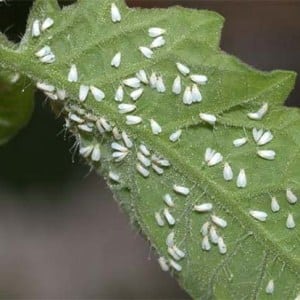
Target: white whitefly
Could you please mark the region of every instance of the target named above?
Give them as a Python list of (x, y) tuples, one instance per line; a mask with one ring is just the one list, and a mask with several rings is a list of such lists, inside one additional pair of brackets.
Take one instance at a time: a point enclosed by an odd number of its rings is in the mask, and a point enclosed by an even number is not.
[(209, 229), (209, 235), (210, 241), (214, 244), (218, 244), (219, 235), (217, 233), (215, 226), (211, 226)]
[(225, 162), (224, 165), (223, 174), (223, 178), (227, 181), (231, 181), (233, 178), (233, 172), (231, 166), (230, 167), (229, 163)]
[(132, 104), (128, 104), (122, 103), (123, 104), (119, 104), (118, 107), (120, 113), (123, 114), (129, 113), (135, 110), (136, 109), (136, 105)]
[(186, 196), (190, 193), (190, 189), (186, 187), (177, 185), (175, 185), (177, 184), (173, 185), (173, 189), (176, 193)]
[(169, 262), (171, 267), (178, 272), (180, 272), (182, 270), (182, 266), (178, 263), (172, 259), (171, 258)]
[(182, 90), (181, 83), (181, 77), (178, 75), (174, 80), (172, 87), (172, 92), (177, 95), (179, 95), (180, 94)]
[(214, 155), (215, 155), (216, 151), (208, 147), (207, 149), (206, 147), (205, 154), (205, 162), (207, 163), (211, 160)]
[(155, 172), (159, 175), (162, 175), (164, 172), (164, 170), (158, 166), (156, 164), (152, 163), (152, 167)]
[(271, 208), (272, 212), (278, 212), (280, 210), (280, 206), (278, 202), (276, 197), (271, 197)]
[(136, 76), (142, 83), (147, 84), (149, 83), (146, 72), (144, 71), (146, 70), (141, 70), (137, 72), (136, 75)]
[(157, 76), (155, 72), (152, 72), (152, 73), (149, 80), (150, 86), (152, 88), (156, 88), (157, 80)]
[(20, 78), (20, 74), (19, 73), (15, 73), (11, 75), (10, 78), (10, 83), (15, 84)]
[(151, 166), (151, 162), (150, 159), (149, 159), (140, 152), (137, 153), (137, 158), (142, 164), (143, 165), (146, 167), (147, 167)]
[(210, 225), (211, 225), (209, 221), (208, 221), (204, 223), (201, 228), (200, 231), (202, 235), (203, 236), (204, 236), (208, 235), (210, 227)]
[(122, 139), (124, 143), (127, 148), (131, 148), (133, 147), (133, 143), (125, 131), (123, 131), (121, 135), (122, 137)]
[(57, 95), (58, 99), (63, 101), (64, 100), (66, 99), (67, 95), (66, 91), (63, 89), (58, 89), (57, 91)]
[(205, 251), (209, 251), (211, 249), (211, 245), (209, 241), (209, 239), (207, 235), (205, 235), (202, 240), (201, 245), (202, 249)]
[(104, 134), (105, 132), (105, 131), (101, 124), (100, 120), (96, 120), (96, 126), (100, 134)]
[(257, 112), (258, 114), (261, 118), (264, 117), (265, 113), (266, 114), (268, 110), (268, 103), (263, 103), (263, 105), (261, 107)]
[(15, 74), (11, 74), (9, 77), (9, 82), (12, 84), (14, 84), (18, 82), (21, 76), (20, 77), (20, 73), (13, 73)]
[(115, 101), (122, 102), (124, 97), (124, 91), (122, 86), (120, 85), (116, 91), (115, 96)]
[(84, 123), (84, 119), (83, 119), (77, 115), (78, 114), (72, 113), (70, 112), (68, 115), (69, 119), (74, 122), (79, 123), (79, 124)]
[(99, 121), (101, 125), (104, 129), (106, 132), (110, 132), (112, 131), (112, 127), (106, 119), (102, 117), (100, 117), (98, 121)]
[(94, 98), (97, 102), (101, 102), (105, 97), (105, 93), (100, 89), (96, 87), (91, 85), (90, 88), (92, 94)]
[(41, 30), (44, 31), (48, 29), (52, 26), (53, 26), (54, 22), (54, 20), (52, 18), (48, 17), (43, 21), (43, 22), (41, 26)]
[(79, 100), (82, 102), (84, 102), (87, 98), (89, 91), (89, 86), (85, 85), (80, 85), (79, 92)]
[(274, 293), (274, 282), (271, 278), (271, 280), (269, 280), (266, 286), (265, 291), (266, 293), (271, 295), (272, 294)]
[(189, 76), (191, 77), (190, 78), (194, 83), (199, 84), (206, 84), (208, 79), (207, 76), (198, 74), (193, 74)]
[(148, 33), (150, 37), (155, 38), (166, 33), (166, 30), (158, 27), (152, 27), (148, 29)]
[(110, 171), (108, 175), (111, 180), (115, 182), (120, 183), (120, 175), (112, 171)]
[(109, 123), (105, 118), (101, 117), (102, 118), (96, 119), (96, 125), (100, 133), (110, 132), (112, 131), (112, 127)]
[(194, 205), (194, 211), (199, 212), (208, 212), (212, 211), (213, 206), (212, 203), (204, 203), (202, 204)]
[(126, 124), (129, 125), (137, 125), (141, 123), (142, 122), (142, 118), (138, 116), (132, 115), (127, 115), (126, 118)]
[(140, 80), (138, 78), (134, 77), (133, 77), (131, 78), (130, 78), (123, 80), (124, 85), (125, 85), (131, 88), (136, 88), (134, 89), (140, 88), (141, 84)]
[(168, 208), (164, 208), (163, 215), (164, 213), (164, 216), (166, 219), (169, 225), (173, 226), (174, 224), (175, 226), (176, 221), (172, 214), (170, 212)]
[(276, 152), (272, 150), (258, 150), (257, 152), (258, 156), (259, 156), (264, 159), (269, 160), (274, 160), (276, 155)]
[(175, 240), (174, 242), (175, 237), (175, 233), (176, 232), (172, 231), (167, 235), (166, 242), (167, 247), (171, 247), (170, 248), (174, 246), (175, 244)]
[(150, 152), (147, 147), (143, 144), (142, 143), (139, 147), (139, 150), (146, 156), (150, 156)]
[(80, 147), (79, 151), (80, 155), (81, 155), (86, 158), (92, 153), (94, 146), (92, 145), (87, 145), (89, 146), (81, 147)]
[(244, 169), (240, 169), (240, 171), (237, 178), (236, 184), (238, 188), (245, 188), (247, 185), (247, 179), (246, 174)]
[(106, 119), (102, 117), (100, 117), (98, 121), (99, 121), (101, 125), (104, 129), (106, 132), (110, 132), (112, 131), (112, 127)]
[(40, 58), (39, 57), (40, 62), (47, 64), (50, 64), (55, 62), (56, 58), (54, 54), (52, 53), (49, 54), (44, 56)]
[(158, 262), (162, 271), (166, 272), (169, 271), (169, 267), (166, 259), (164, 258), (166, 257), (159, 257), (158, 260)]
[(93, 131), (93, 128), (87, 124), (81, 124), (77, 126), (79, 129), (85, 132), (88, 132), (89, 133)]
[(186, 254), (185, 253), (184, 251), (180, 249), (179, 249), (175, 244), (173, 248), (174, 250), (178, 257), (179, 256), (181, 259), (184, 258)]
[(165, 167), (169, 167), (171, 165), (169, 161), (169, 160), (162, 158), (157, 159), (157, 157), (156, 156), (152, 156), (152, 158), (155, 162), (156, 163), (160, 165), (161, 166)]
[(182, 133), (182, 130), (178, 130), (176, 131), (169, 136), (169, 140), (172, 142), (174, 142), (178, 141)]
[(266, 220), (268, 216), (268, 214), (266, 212), (262, 211), (254, 210), (250, 210), (249, 213), (253, 218), (257, 220), (262, 222), (266, 221)]
[(286, 226), (288, 229), (292, 229), (295, 228), (296, 224), (294, 220), (294, 218), (292, 214), (290, 213), (289, 212), (286, 222)]
[(227, 247), (222, 237), (219, 237), (218, 241), (218, 245), (219, 253), (222, 254), (226, 254), (227, 250)]
[(71, 82), (77, 82), (78, 80), (78, 73), (77, 68), (75, 64), (72, 64), (69, 71), (68, 76), (68, 81)]
[(120, 66), (121, 62), (121, 52), (119, 52), (115, 54), (111, 61), (111, 66), (117, 68)]
[(41, 90), (46, 92), (50, 92), (51, 93), (55, 91), (55, 86), (48, 84), (44, 82), (37, 82), (36, 87)]
[(95, 122), (97, 121), (97, 117), (93, 114), (89, 112), (85, 113), (85, 112), (82, 114), (82, 113), (78, 111), (77, 113), (82, 115), (86, 115), (85, 116), (85, 117), (88, 121)]
[(152, 160), (155, 165), (158, 165), (162, 167), (166, 167), (170, 166), (170, 164), (168, 160), (160, 159), (162, 160), (157, 160), (153, 159), (153, 155), (152, 157)]
[(170, 207), (174, 207), (174, 205), (175, 205), (173, 200), (170, 194), (165, 194), (163, 197), (164, 201), (166, 204), (167, 205)]
[(116, 162), (120, 162), (121, 161), (126, 157), (128, 153), (126, 152), (121, 152), (117, 151), (112, 153), (112, 157), (114, 158)]
[(114, 127), (112, 131), (113, 136), (115, 140), (120, 140), (122, 137), (117, 127)]
[(159, 212), (155, 212), (154, 216), (156, 221), (157, 225), (161, 227), (164, 226), (165, 223), (160, 213)]
[(257, 112), (251, 112), (247, 114), (248, 117), (253, 120), (260, 120), (261, 119)]
[(295, 204), (298, 200), (297, 196), (296, 196), (290, 188), (287, 188), (286, 191), (286, 197), (289, 203), (291, 204)]
[(248, 117), (253, 120), (260, 120), (264, 117), (268, 110), (268, 103), (264, 103), (260, 109), (256, 112), (251, 112), (247, 114)]
[(52, 100), (56, 100), (54, 101), (58, 100), (57, 94), (56, 93), (44, 92), (45, 95)]
[(116, 142), (112, 142), (111, 147), (112, 149), (120, 152), (128, 152), (128, 148)]
[(215, 125), (215, 124), (217, 120), (216, 116), (212, 114), (204, 113), (200, 113), (199, 115), (200, 119), (206, 122), (211, 125)]
[(272, 133), (269, 131), (265, 131), (267, 132), (264, 132), (257, 142), (258, 145), (261, 146), (266, 144), (270, 142), (271, 140), (272, 142), (273, 137)]
[(96, 144), (93, 149), (91, 157), (92, 161), (97, 162), (99, 162), (101, 158), (101, 151), (99, 145), (100, 144)]
[(40, 31), (40, 20), (34, 20), (34, 21), (32, 25), (32, 37), (36, 37), (40, 36), (41, 32)]
[(227, 227), (227, 223), (226, 220), (222, 219), (222, 218), (215, 215), (211, 215), (211, 219), (214, 224), (222, 228), (223, 228)]
[(182, 75), (186, 76), (190, 73), (190, 69), (185, 65), (181, 63), (177, 62), (176, 65), (176, 66), (178, 70)]
[(202, 96), (198, 87), (196, 84), (193, 84), (191, 89), (192, 97), (192, 101), (195, 102), (201, 102), (202, 100)]
[(162, 76), (158, 76), (157, 79), (156, 85), (156, 89), (159, 93), (163, 93), (167, 90), (166, 89)]
[(111, 7), (111, 18), (112, 22), (117, 23), (115, 22), (120, 22), (121, 20), (121, 14), (119, 9), (114, 2), (113, 4), (112, 2)]
[(233, 145), (236, 147), (240, 147), (246, 144), (248, 140), (246, 137), (242, 137), (242, 138), (235, 139), (233, 142)]
[(257, 128), (253, 128), (252, 131), (253, 138), (256, 143), (257, 143), (263, 134), (263, 129), (259, 129), (259, 131)]
[(174, 248), (175, 246), (171, 248), (169, 246), (168, 250), (168, 254), (175, 260), (178, 261), (182, 258), (175, 252)]
[(191, 87), (187, 86), (189, 87), (186, 87), (184, 92), (183, 95), (183, 103), (187, 105), (191, 105), (193, 101), (192, 90), (191, 92)]
[(46, 46), (43, 47), (35, 53), (35, 56), (40, 58), (45, 56), (51, 54), (52, 52), (50, 47), (46, 45)]
[(148, 170), (139, 163), (137, 164), (136, 165), (136, 169), (140, 175), (141, 175), (146, 178), (148, 177), (150, 173), (149, 170)]
[(152, 163), (152, 167), (155, 172), (159, 175), (162, 175), (164, 173), (164, 169), (163, 169), (156, 164), (154, 163)]
[(70, 108), (77, 112), (78, 114), (87, 116), (88, 115), (85, 110), (85, 109), (78, 107), (80, 106), (74, 105), (70, 105)]
[(132, 91), (130, 94), (131, 99), (135, 101), (139, 99), (142, 95), (144, 91), (144, 89), (143, 88), (139, 88), (139, 89)]
[(223, 157), (218, 151), (217, 154), (216, 152), (208, 162), (207, 165), (211, 167), (211, 166), (215, 166), (216, 165), (223, 161)]
[(170, 166), (170, 164), (167, 165), (166, 163), (168, 162), (169, 164), (169, 161), (161, 159), (155, 155), (152, 155), (151, 157), (152, 163), (160, 166), (165, 167)]
[(151, 59), (153, 55), (153, 51), (149, 48), (144, 46), (140, 46), (139, 48), (140, 52), (144, 55), (143, 56), (149, 59)]
[(158, 122), (153, 119), (150, 119), (150, 123), (151, 129), (153, 134), (156, 135), (160, 134), (162, 132), (162, 128), (161, 127), (158, 123)]
[(158, 36), (160, 37), (155, 38), (152, 42), (150, 46), (151, 49), (159, 48), (165, 45), (166, 42), (163, 36)]

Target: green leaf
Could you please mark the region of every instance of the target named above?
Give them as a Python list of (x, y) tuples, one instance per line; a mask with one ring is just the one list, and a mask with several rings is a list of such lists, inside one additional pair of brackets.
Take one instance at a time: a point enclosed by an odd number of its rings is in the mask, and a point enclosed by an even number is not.
[(20, 77), (19, 73), (13, 73), (1, 70), (0, 71), (0, 145), (5, 143), (18, 133), (18, 131), (24, 127), (28, 122), (31, 116), (33, 109), (33, 97), (34, 89), (24, 77)]
[[(0, 49), (0, 63), (3, 67), (20, 72), (35, 81), (43, 81), (67, 92), (67, 100), (53, 102), (66, 119), (66, 127), (77, 137), (81, 150), (86, 147), (93, 149), (93, 156), (86, 150), (88, 163), (106, 178), (109, 186), (133, 223), (140, 227), (143, 233), (160, 255), (171, 260), (166, 243), (167, 236), (174, 231), (176, 246), (185, 251), (185, 257), (179, 261), (181, 272), (171, 268), (171, 272), (194, 299), (264, 299), (270, 296), (264, 290), (272, 279), (275, 287), (273, 295), (274, 299), (294, 299), (300, 291), (299, 269), (300, 265), (300, 249), (297, 245), (300, 237), (298, 204), (291, 204), (287, 201), (286, 190), (290, 189), (296, 195), (300, 196), (300, 179), (299, 134), (300, 116), (299, 109), (284, 108), (282, 104), (294, 85), (295, 73), (286, 71), (260, 72), (219, 50), (220, 34), (224, 19), (214, 12), (191, 10), (178, 7), (162, 10), (128, 9), (122, 0), (115, 1), (121, 12), (122, 21), (116, 24), (111, 21), (110, 11), (112, 0), (83, 0), (60, 11), (55, 1), (36, 1), (28, 23), (28, 28), (21, 46), (16, 52), (2, 45)], [(116, 89), (124, 79), (132, 77), (143, 68), (149, 77), (154, 72), (163, 77), (167, 92), (159, 93), (146, 83), (142, 97), (135, 102), (129, 98), (132, 89), (124, 86), (125, 94), (123, 103), (134, 104), (138, 107), (132, 114), (143, 118), (140, 125), (127, 125), (125, 115), (118, 112), (118, 102), (114, 101)], [(175, 66), (177, 62), (187, 65), (193, 74), (205, 74), (208, 78), (207, 84), (199, 86), (203, 97), (202, 102), (189, 105), (182, 104), (183, 93), (177, 97), (171, 90), (175, 77), (180, 74)], [(146, 59), (137, 47), (149, 45), (153, 40), (147, 35), (148, 27), (165, 28), (166, 45), (154, 50), (153, 59)], [(220, 253), (219, 247), (210, 242), (210, 251), (203, 251), (201, 228), (207, 221), (223, 239), (227, 247), (226, 253)], [(110, 143), (117, 142), (124, 146), (124, 141), (118, 139), (115, 129), (127, 133), (133, 144), (122, 161), (116, 163)], [(80, 85), (94, 85), (105, 92), (105, 100), (97, 102), (90, 91), (86, 101), (80, 103), (78, 96)], [(53, 18), (55, 24), (36, 38), (31, 38), (31, 26), (35, 19), (43, 20), (47, 17)], [(259, 147), (252, 137), (252, 128), (270, 130), (274, 136), (272, 142)], [(209, 146), (223, 154), (223, 162), (211, 167), (204, 162), (204, 153)], [(45, 45), (49, 45), (57, 60), (51, 64), (43, 64), (34, 54)], [(145, 144), (152, 155), (142, 159), (146, 165), (151, 160), (152, 166), (141, 170), (145, 177), (137, 171), (140, 144)], [(176, 220), (176, 225), (168, 225), (163, 213), (167, 207), (163, 199), (164, 194), (170, 194), (175, 204), (169, 211)], [(257, 111), (264, 103), (268, 103), (268, 112), (260, 121), (247, 118), (247, 113)], [(236, 181), (240, 169), (245, 169), (248, 183), (246, 188), (237, 188)], [(199, 113), (208, 113), (216, 115), (218, 121), (213, 126), (206, 123), (199, 118)], [(67, 79), (71, 64), (76, 64), (80, 81), (71, 83)], [(228, 182), (223, 179), (223, 167), (225, 161), (232, 166), (234, 178)], [(86, 132), (70, 119), (72, 112), (82, 119), (85, 125), (90, 124), (91, 132)], [(212, 212), (201, 213), (194, 211), (194, 205), (210, 202), (213, 206)], [(262, 159), (257, 154), (257, 150), (274, 150), (277, 157), (273, 160)], [(250, 209), (267, 213), (267, 220), (263, 222), (251, 217)], [(110, 64), (112, 58), (119, 51), (123, 54), (120, 68), (113, 68)], [(150, 126), (150, 118), (161, 124), (162, 133), (154, 136)], [(213, 214), (227, 221), (226, 229), (212, 223)], [(180, 128), (183, 134), (175, 144), (169, 140), (169, 135)], [(186, 186), (190, 192), (185, 197), (174, 190), (173, 185)], [(238, 148), (233, 146), (233, 140), (247, 136), (248, 143)], [(271, 211), (271, 197), (276, 197), (281, 209), (275, 213)], [(292, 229), (285, 227), (289, 212), (293, 215), (296, 227)], [(156, 212), (161, 213), (165, 226), (158, 226), (154, 217)], [(192, 83), (188, 76), (180, 75), (184, 88)], [(170, 161), (171, 166), (159, 166), (162, 161), (156, 157), (162, 157)], [(93, 162), (92, 157), (96, 160), (98, 144), (101, 150), (101, 162)], [(112, 180), (109, 171), (120, 177), (119, 182)], [(101, 130), (95, 125), (96, 121), (102, 120)], [(103, 123), (104, 118), (110, 125)]]

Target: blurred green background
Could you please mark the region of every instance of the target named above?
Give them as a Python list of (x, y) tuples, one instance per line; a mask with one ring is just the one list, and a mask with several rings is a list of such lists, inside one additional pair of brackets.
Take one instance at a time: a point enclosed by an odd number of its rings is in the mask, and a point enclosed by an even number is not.
[[(36, 92), (36, 105), (32, 119), (27, 127), (19, 133), (17, 137), (0, 149), (0, 299), (189, 299), (169, 274), (161, 273), (152, 250), (147, 242), (140, 237), (136, 229), (132, 228), (118, 206), (102, 179), (95, 176), (72, 151), (74, 141), (62, 132), (62, 120), (55, 118), (41, 94)], [(300, 71), (300, 1), (241, 1), (160, 0), (153, 1), (139, 0), (127, 0), (130, 6), (157, 7), (179, 4), (189, 7), (215, 10), (223, 15), (226, 19), (221, 48), (263, 71), (279, 68)], [(0, 30), (6, 32), (11, 40), (18, 41), (24, 32), (26, 18), (33, 1), (8, 1), (0, 4)], [(297, 79), (297, 86), (287, 101), (287, 105), (300, 106), (300, 81)], [(62, 1), (65, 6), (69, 1)]]

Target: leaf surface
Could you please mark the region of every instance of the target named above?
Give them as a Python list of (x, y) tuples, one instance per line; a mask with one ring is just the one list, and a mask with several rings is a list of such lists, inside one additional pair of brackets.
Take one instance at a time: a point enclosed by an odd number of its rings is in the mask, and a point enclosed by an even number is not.
[(21, 79), (18, 74), (0, 70), (0, 145), (4, 144), (14, 136), (16, 135), (18, 131), (24, 127), (28, 122), (31, 116), (33, 108), (33, 97), (34, 89), (23, 76)]
[[(274, 281), (273, 299), (294, 299), (300, 291), (299, 271), (300, 267), (300, 251), (298, 246), (300, 235), (300, 214), (297, 203), (292, 205), (287, 201), (286, 190), (290, 188), (295, 195), (300, 195), (300, 177), (299, 136), (300, 116), (299, 109), (284, 108), (282, 105), (294, 85), (295, 73), (286, 71), (260, 72), (246, 65), (219, 49), (220, 32), (223, 25), (223, 18), (214, 12), (191, 10), (178, 7), (163, 10), (128, 9), (123, 1), (114, 1), (121, 11), (122, 21), (116, 24), (111, 21), (111, 1), (83, 0), (60, 11), (55, 0), (48, 1), (38, 0), (35, 4), (28, 22), (28, 28), (19, 49), (14, 51), (4, 45), (0, 46), (0, 63), (3, 67), (20, 72), (36, 81), (43, 81), (67, 92), (68, 99), (53, 102), (66, 118), (66, 126), (77, 138), (81, 148), (99, 145), (101, 150), (101, 163), (92, 162), (90, 154), (87, 159), (107, 180), (112, 191), (131, 219), (142, 231), (160, 255), (166, 258), (169, 266), (171, 257), (166, 246), (166, 237), (173, 231), (175, 235), (175, 245), (185, 252), (185, 257), (178, 262), (183, 269), (179, 272), (171, 267), (171, 272), (194, 299), (269, 299), (265, 289), (270, 280)], [(167, 90), (161, 94), (147, 84), (142, 84), (144, 94), (136, 102), (129, 98), (133, 89), (124, 86), (125, 94), (123, 103), (135, 104), (137, 108), (131, 114), (142, 117), (141, 125), (127, 125), (126, 114), (120, 114), (118, 110), (119, 103), (114, 100), (116, 90), (123, 80), (134, 76), (141, 69), (145, 70), (149, 78), (153, 72), (162, 77)], [(190, 68), (192, 74), (205, 74), (208, 78), (207, 84), (199, 86), (203, 99), (199, 104), (183, 105), (183, 92), (176, 96), (172, 91), (172, 85), (176, 76), (181, 76), (183, 90), (192, 83), (188, 76), (184, 76), (175, 68), (178, 61)], [(108, 129), (102, 134), (94, 123), (103, 118), (114, 128), (126, 133), (133, 143), (122, 162), (116, 162), (112, 155), (111, 142), (126, 144)], [(165, 38), (167, 44), (155, 51), (151, 60), (144, 57), (139, 50), (139, 46), (149, 46), (153, 40), (147, 32), (150, 27), (166, 28)], [(203, 251), (201, 228), (206, 221), (224, 240), (227, 247), (226, 253), (221, 254), (218, 246), (210, 242), (211, 250)], [(80, 85), (95, 86), (105, 92), (105, 100), (96, 102), (91, 92), (83, 103), (78, 100)], [(55, 24), (37, 38), (31, 38), (31, 27), (35, 19), (43, 20), (47, 17), (53, 18)], [(270, 130), (274, 136), (272, 142), (259, 147), (252, 137), (252, 128)], [(141, 143), (152, 153), (146, 158), (151, 160), (152, 166), (143, 168), (146, 178), (137, 171), (138, 158)], [(50, 46), (56, 58), (55, 62), (47, 65), (40, 62), (34, 53), (46, 45)], [(204, 160), (204, 153), (209, 146), (222, 154), (224, 161), (210, 168)], [(176, 220), (175, 225), (169, 225), (163, 211), (167, 208), (163, 198), (164, 194), (170, 194), (176, 205), (167, 209)], [(248, 119), (247, 113), (256, 111), (266, 102), (269, 107), (267, 114), (259, 121)], [(240, 169), (245, 169), (248, 182), (246, 188), (237, 188), (236, 181)], [(83, 131), (70, 117), (73, 112), (84, 120), (84, 124), (91, 127), (91, 133)], [(266, 160), (259, 157), (256, 152), (262, 149), (276, 151), (276, 160)], [(234, 178), (228, 182), (223, 179), (223, 168), (225, 160), (232, 166)], [(199, 113), (214, 114), (218, 119), (214, 126), (203, 122), (199, 117)], [(72, 63), (77, 66), (79, 80), (75, 83), (68, 82), (68, 74)], [(201, 213), (194, 211), (194, 205), (210, 203), (214, 206), (211, 212)], [(266, 212), (268, 216), (265, 222), (258, 221), (249, 214), (250, 210)], [(111, 60), (117, 52), (123, 53), (120, 68), (110, 67)], [(163, 130), (159, 135), (153, 134), (150, 124), (151, 119), (156, 120)], [(212, 216), (218, 216), (227, 221), (226, 229), (212, 223)], [(191, 191), (186, 197), (173, 190), (174, 185), (186, 187)], [(169, 135), (179, 129), (183, 130), (180, 139), (174, 143), (169, 140)], [(233, 140), (247, 136), (248, 143), (238, 148), (233, 146)], [(280, 210), (274, 214), (271, 209), (271, 197), (276, 197), (280, 205)], [(293, 229), (286, 228), (286, 220), (290, 212), (297, 226)], [(159, 212), (164, 221), (164, 226), (158, 226), (154, 217)], [(167, 159), (172, 165), (165, 167), (158, 157)], [(118, 183), (109, 176), (109, 171), (120, 177)]]

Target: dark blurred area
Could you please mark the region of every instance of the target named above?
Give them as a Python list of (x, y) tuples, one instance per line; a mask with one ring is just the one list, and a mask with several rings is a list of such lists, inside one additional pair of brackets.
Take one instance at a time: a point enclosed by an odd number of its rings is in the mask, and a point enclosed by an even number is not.
[[(14, 139), (0, 150), (0, 299), (189, 299), (169, 274), (162, 273), (148, 244), (130, 224), (118, 207), (105, 183), (80, 162), (77, 156), (72, 163), (72, 149), (74, 141), (63, 134), (61, 120), (56, 120), (41, 95), (37, 93), (35, 110), (29, 125)], [(130, 6), (153, 7), (166, 7), (172, 5), (182, 5), (189, 7), (214, 10), (223, 15), (226, 19), (222, 37), (222, 49), (240, 58), (251, 65), (263, 70), (288, 69), (300, 72), (300, 1), (243, 1), (204, 1), (196, 0), (168, 1), (126, 0)], [(7, 1), (0, 4), (0, 29), (8, 35), (11, 40), (18, 41), (24, 32), (27, 16), (33, 1)], [(298, 79), (296, 87), (286, 103), (292, 106), (300, 106), (300, 82)], [(61, 5), (69, 5), (72, 1), (61, 1)]]

